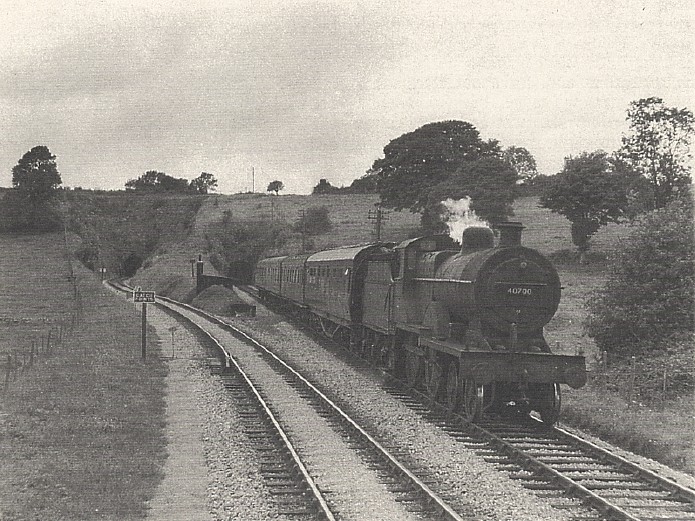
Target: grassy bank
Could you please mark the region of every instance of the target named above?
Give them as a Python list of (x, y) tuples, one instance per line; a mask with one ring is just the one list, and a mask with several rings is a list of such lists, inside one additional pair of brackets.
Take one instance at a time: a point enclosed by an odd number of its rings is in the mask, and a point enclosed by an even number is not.
[(615, 392), (606, 391), (605, 387), (599, 381), (579, 390), (567, 389), (563, 396), (563, 422), (592, 434), (625, 449), (660, 462), (672, 468), (683, 471), (695, 476), (695, 408), (692, 397), (686, 397), (664, 404), (649, 406), (628, 401)]
[[(140, 362), (140, 320), (133, 306), (104, 289), (91, 272), (77, 266), (76, 273), (84, 305), (82, 315), (75, 328), (49, 356), (43, 355), (12, 383), (8, 391), (0, 395), (0, 518), (7, 520), (44, 519), (60, 520), (89, 519), (145, 519), (146, 504), (159, 482), (166, 457), (164, 383), (166, 368), (153, 351), (147, 363)], [(43, 288), (26, 286), (26, 295), (41, 298)], [(37, 267), (28, 261), (24, 267), (27, 274)], [(149, 345), (157, 345), (152, 338)]]

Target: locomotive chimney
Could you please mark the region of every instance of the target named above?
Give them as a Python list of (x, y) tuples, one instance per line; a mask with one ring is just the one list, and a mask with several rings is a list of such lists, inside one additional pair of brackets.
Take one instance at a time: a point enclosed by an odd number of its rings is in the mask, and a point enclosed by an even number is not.
[(502, 248), (522, 245), (521, 244), (521, 234), (524, 227), (521, 222), (504, 222), (496, 225), (496, 227), (500, 232), (500, 238), (498, 247)]

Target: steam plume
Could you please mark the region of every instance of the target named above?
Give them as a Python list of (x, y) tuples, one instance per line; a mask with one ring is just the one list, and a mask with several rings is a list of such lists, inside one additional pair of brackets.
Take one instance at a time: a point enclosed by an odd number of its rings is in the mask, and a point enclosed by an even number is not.
[(482, 226), (489, 227), (489, 223), (479, 218), (470, 207), (471, 199), (469, 196), (459, 200), (448, 199), (442, 202), (447, 211), (443, 216), (443, 220), (447, 225), (449, 231), (449, 235), (455, 240), (460, 242), (464, 230), (469, 227), (474, 226)]

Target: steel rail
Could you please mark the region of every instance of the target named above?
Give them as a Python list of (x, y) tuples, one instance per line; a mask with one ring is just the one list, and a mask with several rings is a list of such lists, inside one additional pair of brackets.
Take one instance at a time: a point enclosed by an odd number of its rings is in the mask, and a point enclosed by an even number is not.
[[(323, 515), (327, 521), (337, 521), (321, 492), (302, 461), (287, 435), (270, 408), (256, 387), (238, 362), (212, 334), (175, 309), (159, 302), (163, 306), (172, 311), (194, 326), (210, 340), (220, 352), (224, 353), (228, 368), (233, 368), (242, 378), (264, 413), (269, 419), (288, 452), (291, 456), (294, 464), (301, 474), (303, 479), (311, 491), (314, 501), (320, 509), (319, 515)], [(156, 298), (174, 305), (181, 304), (165, 297), (157, 296)], [(119, 283), (124, 289), (131, 290), (128, 286)], [(117, 284), (109, 283), (118, 289)], [(190, 307), (185, 304), (181, 307)]]
[[(218, 318), (190, 305), (176, 301), (167, 297), (157, 296), (161, 301), (170, 303), (176, 306), (180, 306), (214, 323), (233, 334), (254, 345), (290, 373), (325, 404), (367, 442), (387, 461), (389, 466), (415, 486), (426, 499), (426, 503), (447, 521), (466, 521), (454, 510), (435, 492), (401, 463), (382, 445), (364, 430), (337, 405), (292, 367), (284, 361), (246, 333)], [(228, 361), (233, 359), (230, 354), (216, 341)]]
[(490, 443), (503, 453), (517, 461), (521, 460), (526, 465), (537, 472), (551, 483), (554, 483), (561, 488), (569, 495), (577, 498), (613, 520), (634, 521), (641, 521), (618, 506), (613, 504), (575, 481), (516, 447), (486, 429), (461, 418), (464, 423), (486, 441)]
[[(552, 429), (561, 438), (565, 438), (581, 446), (601, 459), (605, 459), (615, 464), (620, 468), (627, 468), (634, 474), (642, 477), (649, 481), (656, 483), (668, 490), (673, 497), (695, 504), (695, 490), (689, 488), (679, 484), (649, 469), (644, 468), (633, 462), (574, 434), (560, 427), (556, 426)], [(541, 422), (533, 417), (533, 421)]]
[[(586, 505), (592, 507), (611, 520), (630, 521), (640, 521), (640, 519), (596, 493), (585, 487), (507, 441), (482, 426), (470, 422), (460, 415), (451, 415), (446, 406), (432, 401), (428, 395), (408, 387), (401, 381), (386, 373), (387, 379), (397, 384), (401, 391), (416, 396), (418, 400), (432, 410), (444, 415), (455, 425), (470, 432), (480, 440), (488, 443), (504, 454), (535, 472), (541, 478), (563, 490), (570, 496), (580, 500)], [(615, 464), (619, 471), (624, 465), (637, 477), (646, 476), (651, 485), (656, 483), (672, 494), (674, 498), (695, 504), (695, 492), (613, 453), (558, 427), (549, 428), (548, 433), (556, 433), (561, 441), (563, 440), (579, 449), (586, 449), (590, 456)], [(539, 419), (528, 417), (535, 423), (531, 425), (544, 425)]]
[[(478, 425), (469, 422), (464, 418), (457, 415), (456, 420), (462, 428), (469, 429), (484, 441), (489, 440), (502, 452), (523, 461), (543, 478), (563, 489), (570, 495), (582, 500), (585, 504), (614, 519), (633, 521), (640, 520), (625, 510), (566, 476), (491, 432)], [(608, 462), (616, 466), (618, 471), (626, 469), (636, 477), (640, 478), (650, 484), (660, 487), (673, 498), (695, 506), (695, 491), (679, 484), (671, 480), (577, 436), (555, 425), (552, 430), (560, 439), (585, 451), (602, 462)], [(417, 395), (420, 400), (431, 408), (451, 417), (445, 406), (432, 401), (426, 394), (405, 386), (407, 392)], [(405, 384), (388, 373), (383, 373), (390, 379), (403, 385)], [(530, 417), (534, 421), (541, 424), (536, 418)]]

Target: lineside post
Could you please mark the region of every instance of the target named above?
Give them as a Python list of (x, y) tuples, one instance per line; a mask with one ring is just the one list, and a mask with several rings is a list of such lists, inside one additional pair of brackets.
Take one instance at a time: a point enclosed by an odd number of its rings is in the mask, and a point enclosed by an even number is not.
[(147, 307), (147, 303), (142, 302), (142, 321), (141, 344), (141, 351), (142, 361), (146, 360), (146, 346), (147, 342), (146, 337), (146, 329)]
[(136, 287), (133, 293), (133, 301), (136, 303), (142, 303), (142, 312), (141, 351), (142, 360), (146, 361), (146, 346), (147, 342), (146, 337), (147, 303), (156, 303), (155, 294), (153, 291), (142, 291), (140, 287)]

